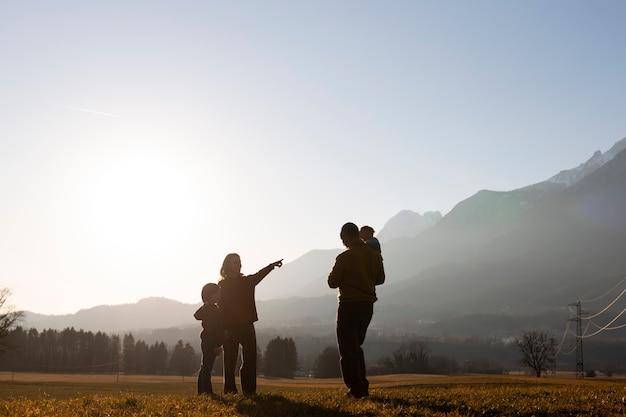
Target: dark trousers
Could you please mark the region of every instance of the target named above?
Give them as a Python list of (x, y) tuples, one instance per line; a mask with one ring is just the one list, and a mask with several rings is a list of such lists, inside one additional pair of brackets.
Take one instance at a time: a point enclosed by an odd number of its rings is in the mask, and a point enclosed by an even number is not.
[(205, 347), (204, 344), (201, 344), (202, 354), (202, 360), (200, 369), (198, 375), (197, 386), (197, 390), (198, 394), (213, 394), (211, 378), (212, 371), (216, 356), (212, 347)]
[(253, 323), (249, 323), (227, 328), (228, 336), (223, 345), (224, 353), (224, 394), (237, 393), (235, 381), (235, 370), (238, 356), (239, 346), (242, 345), (242, 364), (240, 369), (241, 387), (244, 395), (251, 395), (256, 393), (256, 372), (257, 362), (256, 339), (255, 329)]
[(336, 325), (337, 339), (340, 357), (340, 364), (345, 385), (349, 388), (351, 394), (358, 396), (368, 395), (369, 382), (366, 377), (366, 372), (364, 354), (361, 346), (364, 342), (369, 324), (373, 315), (373, 302), (345, 302), (339, 304), (337, 314)]

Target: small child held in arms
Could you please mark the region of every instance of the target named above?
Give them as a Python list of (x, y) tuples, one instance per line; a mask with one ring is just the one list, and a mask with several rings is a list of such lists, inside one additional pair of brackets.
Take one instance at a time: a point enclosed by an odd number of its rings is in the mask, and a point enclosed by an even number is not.
[(209, 283), (202, 288), (201, 294), (203, 305), (194, 313), (194, 317), (202, 322), (202, 331), (200, 335), (201, 339), (202, 361), (198, 376), (197, 387), (198, 394), (213, 394), (211, 379), (212, 370), (216, 357), (220, 355), (222, 351), (222, 346), (224, 339), (224, 327), (221, 313), (217, 304), (220, 298), (220, 289), (217, 284)]
[(369, 246), (374, 249), (381, 254), (381, 246), (379, 241), (374, 235), (374, 229), (370, 226), (362, 226), (359, 233), (362, 240)]

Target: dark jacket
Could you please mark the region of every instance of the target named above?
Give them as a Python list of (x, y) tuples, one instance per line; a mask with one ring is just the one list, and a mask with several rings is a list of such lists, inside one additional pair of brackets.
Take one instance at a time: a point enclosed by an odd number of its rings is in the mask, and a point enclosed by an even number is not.
[(273, 270), (273, 266), (269, 265), (252, 275), (228, 278), (221, 279), (218, 284), (221, 289), (221, 295), (219, 304), (224, 320), (224, 324), (227, 329), (234, 326), (256, 322), (258, 318), (255, 301), (255, 288), (258, 283)]
[(385, 280), (385, 276), (382, 258), (380, 254), (360, 240), (355, 246), (343, 252), (336, 257), (335, 265), (328, 277), (328, 284), (330, 288), (339, 288), (338, 299), (340, 303), (347, 302), (373, 302), (377, 301), (375, 286), (383, 284)]
[(202, 321), (202, 327), (203, 329), (200, 335), (202, 344), (208, 348), (213, 348), (221, 346), (224, 341), (224, 325), (222, 315), (217, 305), (209, 303), (205, 303), (194, 314), (195, 319)]

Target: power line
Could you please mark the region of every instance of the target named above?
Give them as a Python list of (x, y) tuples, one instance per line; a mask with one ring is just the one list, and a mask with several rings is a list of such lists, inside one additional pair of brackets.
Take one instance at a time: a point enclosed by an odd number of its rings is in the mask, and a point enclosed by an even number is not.
[(611, 327), (601, 326), (595, 323), (591, 322), (589, 323), (591, 324), (598, 329), (604, 328), (604, 330), (617, 330), (626, 327), (626, 324), (623, 324), (615, 327)]
[(612, 292), (626, 281), (626, 277), (624, 277), (624, 278), (610, 290), (608, 291), (604, 294), (597, 297), (593, 299), (587, 300), (579, 300), (582, 302), (589, 303), (594, 302), (606, 296)]
[(600, 315), (606, 311), (621, 298), (622, 295), (626, 293), (626, 289), (624, 289), (613, 301), (600, 311), (592, 316), (586, 317), (586, 319), (592, 319)]
[(566, 323), (566, 327), (560, 342), (559, 342), (558, 346), (556, 350), (555, 356), (559, 354), (563, 346), (563, 344), (567, 335), (569, 332), (569, 328), (571, 321), (568, 320)]
[[(583, 368), (583, 340), (594, 336), (606, 330), (614, 330), (626, 328), (626, 324), (616, 326), (612, 326), (614, 322), (620, 318), (626, 311), (626, 307), (622, 311), (605, 325), (599, 326), (591, 320), (606, 312), (618, 301), (626, 294), (626, 288), (621, 293), (606, 306), (598, 312), (591, 316), (583, 317), (581, 316), (588, 313), (582, 311), (581, 304), (581, 300), (568, 305), (568, 308), (575, 317), (568, 319), (566, 329), (557, 349), (557, 354), (561, 352), (565, 338), (568, 333), (574, 335), (569, 329), (569, 323), (576, 320), (576, 332), (575, 336), (576, 340), (575, 347), (569, 352), (562, 353), (568, 355), (576, 351), (576, 373), (577, 377), (584, 377)], [(621, 281), (610, 290), (600, 296), (590, 300), (584, 302), (594, 302), (608, 295), (614, 291), (626, 281), (626, 276)], [(598, 330), (588, 335), (588, 331), (591, 325), (595, 326)], [(582, 320), (588, 320), (584, 330), (582, 330)], [(575, 306), (575, 311), (571, 308)]]
[(560, 352), (564, 355), (570, 355), (576, 351), (577, 350), (577, 346), (575, 345), (570, 351), (564, 352)]
[(621, 328), (626, 327), (626, 324), (613, 328), (609, 327), (612, 324), (626, 312), (626, 308), (624, 308), (619, 314), (608, 323), (605, 325), (601, 327), (595, 332), (591, 334), (587, 335), (583, 335), (582, 337), (587, 338), (592, 337), (600, 333), (605, 330), (613, 330)]

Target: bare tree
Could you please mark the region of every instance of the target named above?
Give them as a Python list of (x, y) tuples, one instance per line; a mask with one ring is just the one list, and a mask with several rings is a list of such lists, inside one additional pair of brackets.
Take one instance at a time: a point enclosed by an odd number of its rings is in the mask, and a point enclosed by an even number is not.
[(426, 373), (430, 372), (429, 363), (429, 354), (430, 350), (424, 342), (418, 340), (414, 340), (407, 343), (403, 343), (396, 351), (394, 351), (391, 357), (384, 357), (379, 360), (380, 364), (385, 367), (388, 371), (395, 373)]
[(8, 346), (4, 342), (5, 338), (8, 336), (9, 332), (16, 322), (17, 322), (23, 318), (23, 311), (15, 311), (12, 306), (6, 305), (6, 304), (11, 293), (8, 288), (2, 288), (0, 291), (0, 352), (7, 350)]
[(556, 343), (553, 335), (546, 332), (542, 332), (523, 330), (520, 336), (515, 338), (515, 342), (517, 346), (522, 354), (522, 358), (520, 360), (520, 364), (531, 369), (535, 372), (536, 377), (541, 377), (542, 371), (547, 371), (552, 364), (554, 366), (556, 354)]

